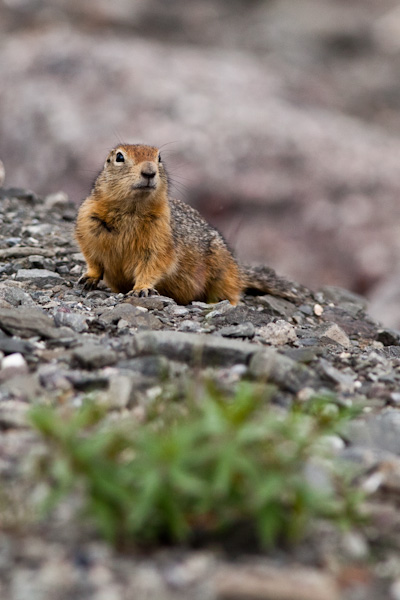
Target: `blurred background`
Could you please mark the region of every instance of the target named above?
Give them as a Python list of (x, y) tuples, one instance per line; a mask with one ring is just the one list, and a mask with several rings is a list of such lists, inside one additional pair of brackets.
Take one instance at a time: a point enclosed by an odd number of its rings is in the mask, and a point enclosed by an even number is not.
[(371, 313), (387, 325), (400, 328), (400, 2), (390, 0), (125, 0), (0, 0), (0, 156), (6, 168), (6, 186), (25, 186), (42, 195), (64, 190), (77, 205), (88, 193), (109, 149), (121, 141), (163, 145), (162, 154), (175, 186), (172, 193), (194, 205), (221, 230), (242, 261), (269, 264), (280, 273), (316, 289), (327, 284), (339, 285), (369, 297)]

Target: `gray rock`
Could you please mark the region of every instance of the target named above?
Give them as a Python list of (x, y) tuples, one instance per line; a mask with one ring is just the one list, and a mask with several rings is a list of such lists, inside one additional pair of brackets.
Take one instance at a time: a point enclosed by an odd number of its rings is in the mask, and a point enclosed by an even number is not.
[(278, 298), (270, 295), (265, 295), (257, 297), (257, 303), (263, 305), (267, 310), (271, 314), (275, 316), (280, 316), (288, 318), (292, 317), (297, 309), (295, 305), (286, 300), (282, 298)]
[(331, 381), (339, 385), (340, 390), (344, 392), (350, 392), (354, 391), (354, 385), (356, 378), (356, 374), (348, 369), (340, 370), (336, 368), (325, 359), (321, 358), (319, 362), (319, 366), (325, 376)]
[(316, 378), (315, 373), (310, 369), (304, 365), (299, 364), (290, 358), (280, 353), (273, 348), (265, 348), (267, 349), (257, 351), (250, 360), (249, 368), (249, 372), (252, 377), (276, 384), (285, 390), (296, 392), (305, 386), (309, 385), (313, 388)]
[(210, 306), (211, 310), (206, 314), (205, 318), (208, 319), (212, 319), (219, 316), (223, 315), (229, 312), (234, 308), (232, 304), (227, 300), (225, 300)]
[(138, 316), (145, 314), (146, 310), (137, 307), (127, 303), (123, 303), (111, 308), (102, 308), (97, 311), (101, 318), (104, 322), (112, 324), (116, 324), (121, 318), (131, 323), (133, 323)]
[(21, 188), (17, 188), (13, 187), (11, 188), (0, 188), (0, 198), (7, 198), (12, 199), (25, 200), (29, 202), (36, 203), (38, 200), (38, 196), (32, 191)]
[(6, 332), (13, 335), (17, 335), (23, 338), (34, 336), (38, 336), (45, 339), (54, 339), (60, 337), (58, 332), (55, 327), (54, 321), (40, 310), (35, 308), (25, 307), (24, 308), (0, 309), (0, 328)]
[(293, 360), (297, 362), (306, 364), (311, 362), (315, 359), (322, 354), (322, 348), (318, 346), (311, 346), (309, 347), (293, 348), (289, 348), (284, 350), (284, 354)]
[(36, 374), (18, 374), (6, 381), (2, 386), (2, 390), (6, 391), (7, 395), (12, 397), (14, 399), (26, 402), (31, 402), (35, 401), (42, 396), (43, 392)]
[[(61, 376), (66, 378), (69, 383), (77, 390), (84, 392), (89, 392), (108, 389), (109, 383), (109, 377), (101, 371), (94, 373), (88, 373), (87, 371), (77, 370), (69, 370), (61, 374)], [(59, 389), (64, 389), (65, 384), (55, 373), (52, 377), (46, 377), (49, 386), (55, 385)]]
[(307, 316), (313, 316), (314, 313), (313, 310), (312, 306), (311, 306), (307, 304), (303, 304), (298, 307), (298, 310), (303, 314)]
[(397, 409), (388, 408), (380, 414), (372, 415), (367, 418), (359, 419), (349, 422), (346, 429), (346, 438), (354, 445), (391, 452), (400, 456), (400, 413)]
[(108, 389), (105, 394), (111, 408), (118, 409), (126, 408), (131, 404), (134, 397), (137, 386), (137, 380), (135, 376), (122, 374), (111, 376)]
[(28, 403), (18, 400), (7, 400), (0, 403), (0, 429), (5, 429), (24, 428), (28, 426), (26, 415), (30, 407)]
[(252, 323), (255, 327), (259, 327), (268, 324), (272, 319), (271, 315), (267, 314), (266, 312), (257, 310), (253, 307), (243, 306), (233, 306), (229, 304), (226, 311), (222, 314), (216, 314), (220, 311), (211, 311), (215, 313), (209, 324), (219, 327), (231, 325), (240, 325), (246, 322)]
[(365, 310), (368, 305), (367, 299), (362, 296), (350, 291), (346, 289), (341, 288), (337, 286), (324, 286), (321, 290), (323, 293), (326, 301), (339, 305), (346, 303), (352, 304), (357, 306), (359, 310)]
[(38, 286), (45, 287), (50, 287), (55, 284), (62, 282), (62, 278), (58, 273), (44, 269), (18, 269), (16, 276), (16, 280), (23, 282), (28, 282)]
[(228, 326), (221, 328), (218, 332), (218, 334), (224, 337), (239, 338), (253, 338), (255, 334), (255, 329), (254, 325), (250, 322), (246, 322), (242, 324)]
[(145, 356), (118, 362), (118, 367), (121, 369), (127, 370), (139, 373), (144, 376), (148, 377), (157, 378), (161, 380), (165, 379), (169, 372), (169, 362), (165, 356)]
[(27, 355), (31, 356), (34, 348), (29, 342), (23, 341), (17, 338), (7, 336), (1, 330), (0, 332), (3, 335), (0, 335), (0, 351), (7, 355), (7, 354), (20, 353), (25, 356)]
[(117, 361), (117, 354), (109, 348), (88, 342), (74, 349), (72, 353), (72, 360), (77, 363), (78, 366), (89, 369), (99, 368), (115, 364)]
[(165, 331), (158, 332), (148, 332), (135, 335), (132, 341), (130, 352), (131, 356), (151, 354), (160, 354), (174, 360), (185, 361), (193, 365), (227, 366), (237, 363), (247, 363), (252, 355), (258, 350), (258, 346), (245, 342), (240, 342), (236, 340), (227, 340), (218, 336), (200, 335), (192, 333)]
[(333, 307), (329, 306), (324, 309), (323, 321), (336, 323), (348, 336), (356, 338), (375, 339), (377, 331), (377, 324), (360, 313), (359, 317), (352, 316), (349, 312), (344, 310), (340, 307)]
[(348, 348), (351, 346), (351, 342), (347, 334), (335, 323), (327, 322), (319, 328), (314, 332), (316, 336), (320, 338), (322, 342), (323, 341), (330, 343), (334, 342), (344, 347), (344, 348)]
[(189, 309), (184, 306), (180, 306), (172, 304), (166, 308), (166, 313), (171, 315), (177, 317), (187, 316), (189, 313)]
[(130, 304), (134, 306), (143, 307), (149, 310), (162, 310), (165, 306), (172, 305), (176, 304), (173, 299), (163, 296), (152, 296), (145, 298), (138, 298), (131, 296), (129, 296), (124, 300), (124, 304)]
[(35, 269), (44, 270), (48, 270), (53, 273), (54, 271), (54, 265), (55, 267), (54, 261), (42, 255), (38, 254), (30, 254), (24, 261), (24, 266), (29, 270)]
[(382, 354), (388, 358), (392, 359), (393, 358), (400, 358), (400, 346), (393, 346), (389, 345), (391, 346), (387, 346), (382, 350)]
[(129, 303), (123, 303), (111, 308), (105, 309), (100, 311), (100, 317), (103, 322), (110, 324), (117, 324), (120, 319), (122, 319), (127, 322), (129, 326), (138, 328), (139, 329), (161, 329), (161, 323), (159, 319), (145, 310), (141, 307), (135, 306)]
[(384, 346), (400, 346), (400, 332), (396, 330), (386, 328), (378, 331), (376, 339), (384, 344)]
[(57, 311), (54, 316), (54, 321), (57, 327), (64, 326), (68, 327), (79, 333), (83, 332), (88, 330), (87, 317), (78, 313), (72, 313)]
[(20, 288), (15, 286), (9, 286), (4, 289), (4, 299), (12, 305), (14, 306), (34, 304), (30, 295), (26, 292)]
[(187, 319), (188, 320), (183, 320), (179, 325), (178, 330), (181, 331), (191, 332), (195, 332), (199, 333), (202, 329), (202, 325), (199, 322)]

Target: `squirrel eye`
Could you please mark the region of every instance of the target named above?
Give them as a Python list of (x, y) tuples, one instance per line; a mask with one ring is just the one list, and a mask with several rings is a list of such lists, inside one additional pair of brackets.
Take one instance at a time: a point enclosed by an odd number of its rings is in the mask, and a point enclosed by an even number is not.
[(161, 155), (159, 154), (158, 158), (158, 162), (162, 162)]
[(116, 157), (116, 162), (124, 162), (125, 160), (123, 154), (121, 152), (117, 152)]

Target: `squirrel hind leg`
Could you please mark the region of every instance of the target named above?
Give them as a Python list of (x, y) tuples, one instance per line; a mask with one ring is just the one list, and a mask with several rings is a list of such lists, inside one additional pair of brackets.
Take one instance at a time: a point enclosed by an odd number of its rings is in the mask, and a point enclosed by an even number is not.
[(239, 275), (236, 269), (230, 269), (219, 277), (214, 279), (208, 284), (206, 292), (207, 302), (218, 302), (224, 300), (228, 300), (233, 305), (237, 305), (240, 299), (242, 287)]

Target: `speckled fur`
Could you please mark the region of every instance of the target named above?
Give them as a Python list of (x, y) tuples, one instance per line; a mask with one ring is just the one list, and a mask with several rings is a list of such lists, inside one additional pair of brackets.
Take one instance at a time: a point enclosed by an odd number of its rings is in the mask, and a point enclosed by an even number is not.
[[(86, 289), (94, 289), (102, 277), (113, 291), (138, 295), (158, 293), (171, 297), (181, 304), (187, 304), (194, 300), (213, 302), (228, 299), (233, 305), (238, 302), (241, 292), (248, 288), (258, 289), (262, 292), (274, 292), (274, 277), (271, 269), (266, 280), (253, 269), (239, 266), (219, 232), (208, 224), (195, 209), (184, 203), (168, 197), (168, 178), (157, 148), (143, 145), (119, 145), (110, 152), (89, 196), (80, 207), (76, 225), (76, 238), (87, 261), (87, 270), (80, 280)], [(277, 294), (289, 296), (282, 287), (278, 285)], [(122, 163), (116, 160), (119, 152), (125, 158)], [(152, 173), (151, 179), (142, 173)]]

